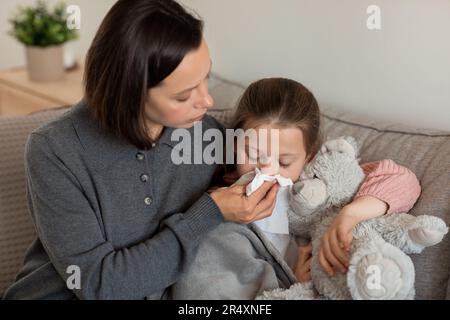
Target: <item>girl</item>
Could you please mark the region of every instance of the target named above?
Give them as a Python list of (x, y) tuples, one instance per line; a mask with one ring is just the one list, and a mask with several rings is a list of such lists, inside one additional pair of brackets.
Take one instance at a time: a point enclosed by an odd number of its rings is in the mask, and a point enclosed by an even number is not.
[[(254, 224), (247, 226), (230, 223), (224, 223), (208, 235), (206, 240), (201, 245), (195, 261), (173, 289), (173, 296), (178, 299), (253, 299), (264, 290), (280, 287), (287, 288), (296, 281), (306, 281), (310, 279), (309, 258), (311, 248), (302, 248), (298, 255), (297, 245), (292, 236), (290, 245), (284, 256)], [(279, 174), (296, 182), (307, 162), (312, 159), (321, 146), (320, 130), (320, 112), (316, 101), (311, 92), (302, 85), (292, 80), (275, 78), (261, 80), (253, 83), (244, 93), (235, 112), (234, 128), (261, 130), (269, 131), (276, 129), (279, 133), (279, 157), (271, 157), (270, 148), (260, 150), (255, 164), (250, 164), (251, 152), (249, 144), (243, 146), (244, 150), (236, 149), (245, 154), (245, 163), (236, 165), (235, 177), (239, 177), (258, 168), (269, 174)], [(320, 254), (320, 264), (331, 276), (336, 272), (346, 272), (349, 261), (347, 253), (352, 240), (352, 229), (358, 222), (386, 214), (407, 211), (413, 206), (420, 193), (420, 187), (417, 179), (413, 173), (389, 160), (367, 163), (363, 167), (366, 177), (352, 203), (343, 208), (323, 239)], [(217, 190), (211, 195), (213, 199), (218, 197), (230, 187)], [(247, 187), (235, 185), (230, 188), (239, 192)]]

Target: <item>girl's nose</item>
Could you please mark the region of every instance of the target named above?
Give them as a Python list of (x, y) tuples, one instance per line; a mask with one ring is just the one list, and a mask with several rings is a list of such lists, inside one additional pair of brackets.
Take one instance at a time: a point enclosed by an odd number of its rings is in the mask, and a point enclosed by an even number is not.
[(262, 173), (268, 175), (275, 175), (279, 173), (279, 166), (278, 161), (272, 161), (274, 160), (269, 157), (265, 156), (262, 156), (261, 159), (260, 168)]

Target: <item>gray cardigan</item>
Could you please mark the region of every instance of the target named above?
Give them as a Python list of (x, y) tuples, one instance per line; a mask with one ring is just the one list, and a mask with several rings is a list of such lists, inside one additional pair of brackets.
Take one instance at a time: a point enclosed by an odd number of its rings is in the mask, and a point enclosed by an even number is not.
[[(27, 141), (25, 151), (25, 166), (27, 181), (27, 202), (36, 229), (37, 237), (27, 252), (24, 264), (14, 283), (5, 294), (5, 299), (157, 299), (165, 297), (169, 287), (176, 282), (180, 274), (191, 262), (201, 241), (207, 233), (224, 221), (219, 209), (206, 191), (216, 170), (217, 165), (174, 165), (170, 158), (172, 150), (178, 142), (170, 140), (173, 129), (165, 128), (158, 143), (151, 150), (139, 150), (134, 146), (100, 129), (92, 117), (85, 102), (81, 101), (61, 117), (34, 131)], [(72, 274), (68, 266), (78, 266), (81, 273), (81, 288), (72, 290), (67, 289), (66, 281)], [(210, 128), (224, 129), (217, 121), (210, 117), (204, 117), (203, 130)]]

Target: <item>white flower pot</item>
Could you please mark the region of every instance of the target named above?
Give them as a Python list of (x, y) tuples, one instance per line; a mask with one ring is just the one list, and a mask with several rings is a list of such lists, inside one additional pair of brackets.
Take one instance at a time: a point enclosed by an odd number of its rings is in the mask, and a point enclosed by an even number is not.
[(64, 55), (63, 44), (58, 46), (42, 47), (26, 47), (26, 51), (27, 67), (30, 80), (37, 81), (57, 81), (64, 77), (65, 70), (64, 67)]

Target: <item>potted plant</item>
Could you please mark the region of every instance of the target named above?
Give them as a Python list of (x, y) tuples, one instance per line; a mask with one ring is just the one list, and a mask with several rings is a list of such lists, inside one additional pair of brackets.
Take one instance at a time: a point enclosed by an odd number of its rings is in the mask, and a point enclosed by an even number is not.
[(67, 28), (67, 21), (66, 8), (65, 4), (61, 2), (54, 7), (52, 12), (48, 7), (46, 1), (40, 0), (35, 6), (19, 7), (17, 14), (10, 21), (12, 28), (9, 34), (25, 45), (27, 65), (29, 76), (31, 80), (40, 81), (52, 81), (60, 79), (64, 76), (64, 52), (63, 45), (68, 41), (78, 38), (78, 34), (77, 30)]

